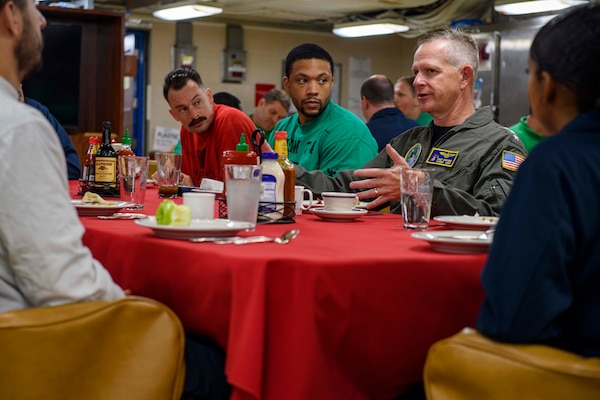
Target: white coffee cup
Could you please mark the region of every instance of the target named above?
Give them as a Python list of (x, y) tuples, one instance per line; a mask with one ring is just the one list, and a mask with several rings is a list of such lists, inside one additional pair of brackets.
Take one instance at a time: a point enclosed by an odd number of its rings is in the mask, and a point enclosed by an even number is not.
[[(313, 199), (313, 192), (303, 186), (295, 186), (295, 215), (301, 215), (303, 210), (307, 210), (312, 207)], [(305, 194), (308, 194), (308, 204), (304, 205), (305, 198)]]
[(325, 208), (328, 211), (343, 211), (347, 212), (352, 210), (359, 202), (359, 200), (355, 193), (335, 192), (322, 192), (322, 196)]
[(192, 219), (214, 219), (215, 209), (215, 194), (213, 193), (184, 192), (182, 195), (183, 197), (183, 204), (189, 206), (192, 212)]

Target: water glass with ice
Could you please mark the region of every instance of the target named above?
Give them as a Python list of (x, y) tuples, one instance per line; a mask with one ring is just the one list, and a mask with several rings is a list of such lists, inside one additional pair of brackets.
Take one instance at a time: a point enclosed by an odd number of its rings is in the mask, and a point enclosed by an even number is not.
[(262, 167), (259, 165), (249, 165), (225, 164), (226, 193), (226, 197), (228, 217), (230, 220), (248, 222), (256, 224), (260, 194), (262, 175)]

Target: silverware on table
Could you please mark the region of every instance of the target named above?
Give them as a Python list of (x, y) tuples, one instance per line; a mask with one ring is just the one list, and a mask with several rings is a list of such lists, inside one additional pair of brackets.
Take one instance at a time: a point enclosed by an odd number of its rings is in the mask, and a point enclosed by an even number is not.
[(135, 213), (114, 213), (114, 214), (106, 216), (98, 216), (99, 219), (111, 220), (118, 219), (140, 219), (147, 218), (147, 216), (143, 214)]
[(189, 241), (197, 243), (200, 242), (207, 242), (226, 241), (232, 241), (238, 239), (242, 239), (242, 237), (238, 236), (234, 236), (232, 237), (206, 237), (190, 238)]
[(213, 243), (220, 244), (236, 244), (236, 245), (253, 243), (272, 242), (279, 244), (287, 244), (297, 236), (301, 231), (294, 229), (286, 232), (279, 237), (257, 236), (247, 237), (243, 237), (231, 240), (217, 240)]
[(201, 237), (188, 239), (192, 242), (211, 242), (217, 244), (238, 244), (236, 245), (253, 243), (272, 242), (279, 244), (287, 244), (297, 236), (300, 231), (296, 229), (285, 232), (285, 233), (278, 237), (258, 236), (242, 237), (238, 236), (230, 237)]

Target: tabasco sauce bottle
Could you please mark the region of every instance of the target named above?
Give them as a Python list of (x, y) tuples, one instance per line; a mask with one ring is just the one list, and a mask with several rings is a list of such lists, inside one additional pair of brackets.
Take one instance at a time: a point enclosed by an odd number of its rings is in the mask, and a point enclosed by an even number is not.
[(287, 136), (287, 132), (283, 131), (276, 131), (275, 134), (274, 150), (279, 156), (278, 162), (282, 169), (285, 175), (284, 192), (284, 208), (283, 212), (285, 216), (293, 217), (295, 208), (295, 165), (288, 158)]

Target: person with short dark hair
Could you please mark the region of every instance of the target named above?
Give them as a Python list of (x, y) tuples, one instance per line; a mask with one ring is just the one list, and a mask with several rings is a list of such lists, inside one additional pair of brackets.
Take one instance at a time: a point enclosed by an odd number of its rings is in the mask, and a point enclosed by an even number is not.
[(170, 72), (164, 77), (163, 94), (170, 107), (169, 111), (173, 118), (181, 123), (180, 138), (182, 153), (181, 184), (199, 186), (202, 179), (206, 178), (223, 181), (222, 156), (224, 151), (235, 149), (240, 140), (240, 135), (244, 134), (246, 143), (251, 143), (251, 135), (255, 128), (251, 119), (241, 111), (235, 108), (215, 103), (211, 89), (205, 86), (198, 72), (190, 68), (181, 68)]
[(530, 47), (528, 92), (532, 113), (551, 136), (534, 147), (526, 161), (522, 164), (496, 229), (488, 260), (481, 277), (486, 296), (476, 326), (482, 334), (501, 342), (549, 345), (588, 357), (600, 357), (600, 292), (597, 287), (600, 280), (600, 166), (600, 4), (587, 4), (572, 8), (555, 17), (538, 31)]
[(331, 101), (334, 76), (334, 63), (329, 53), (317, 44), (304, 43), (291, 50), (285, 59), (285, 75), (282, 81), (298, 113), (284, 119), (277, 124), (269, 138), (269, 143), (274, 145), (274, 131), (286, 131), (288, 135), (288, 157), (292, 162), (309, 170), (322, 170), (329, 176), (335, 176), (339, 170), (361, 167), (377, 154), (377, 144), (364, 123), (354, 114)]
[(394, 86), (391, 80), (384, 75), (373, 75), (363, 82), (360, 90), (361, 98), (361, 108), (363, 115), (367, 121), (367, 126), (377, 142), (379, 151), (383, 150), (392, 139), (408, 129), (412, 128), (419, 125), (417, 122), (406, 117), (394, 104)]
[(226, 92), (216, 92), (213, 97), (216, 104), (221, 104), (229, 106), (237, 109), (242, 110), (241, 103), (241, 101), (234, 95), (230, 93)]

